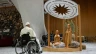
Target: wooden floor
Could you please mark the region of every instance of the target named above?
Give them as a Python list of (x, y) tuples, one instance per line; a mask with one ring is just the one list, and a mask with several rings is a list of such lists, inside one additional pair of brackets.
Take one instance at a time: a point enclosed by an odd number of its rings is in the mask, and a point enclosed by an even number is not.
[(80, 50), (79, 46), (78, 48), (65, 48), (67, 47), (63, 48), (55, 48), (49, 47), (45, 47), (44, 46), (43, 51), (50, 52), (73, 52), (80, 51)]

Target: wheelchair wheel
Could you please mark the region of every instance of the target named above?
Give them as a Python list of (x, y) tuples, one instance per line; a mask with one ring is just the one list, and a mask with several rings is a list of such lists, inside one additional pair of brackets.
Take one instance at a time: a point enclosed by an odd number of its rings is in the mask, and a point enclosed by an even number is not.
[(16, 54), (23, 54), (27, 51), (25, 51), (25, 47), (21, 47), (20, 44), (21, 46), (21, 42), (20, 41), (16, 43), (18, 44), (15, 45), (15, 50)]
[(36, 54), (36, 43), (34, 41), (30, 41), (27, 43), (26, 50), (27, 50), (27, 54)]

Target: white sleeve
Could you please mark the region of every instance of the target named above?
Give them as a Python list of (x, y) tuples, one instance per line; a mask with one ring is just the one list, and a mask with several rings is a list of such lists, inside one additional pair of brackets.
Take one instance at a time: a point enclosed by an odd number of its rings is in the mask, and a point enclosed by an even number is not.
[(30, 37), (35, 37), (36, 34), (35, 33), (33, 30), (33, 29), (30, 28), (29, 30), (30, 34)]
[(34, 38), (35, 36), (36, 38), (36, 34), (33, 29)]

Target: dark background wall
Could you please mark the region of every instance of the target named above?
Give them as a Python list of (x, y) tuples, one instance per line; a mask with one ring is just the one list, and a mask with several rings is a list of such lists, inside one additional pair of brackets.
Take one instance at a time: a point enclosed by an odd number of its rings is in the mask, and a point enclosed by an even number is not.
[(95, 3), (96, 5), (96, 0), (76, 0), (76, 2), (80, 4), (81, 8), (81, 20), (82, 24), (81, 22), (82, 26), (82, 35), (87, 36), (96, 36), (96, 7)]

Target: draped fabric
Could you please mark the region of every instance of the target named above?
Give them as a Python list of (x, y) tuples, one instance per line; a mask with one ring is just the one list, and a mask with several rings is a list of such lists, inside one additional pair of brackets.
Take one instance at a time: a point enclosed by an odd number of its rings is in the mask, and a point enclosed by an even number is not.
[(36, 34), (37, 38), (39, 38), (39, 40), (41, 40), (41, 36), (47, 33), (46, 32), (44, 21), (44, 11), (43, 4), (44, 6), (43, 1), (44, 0), (12, 0), (13, 3), (21, 15), (24, 27), (26, 22), (30, 22), (31, 26)]

